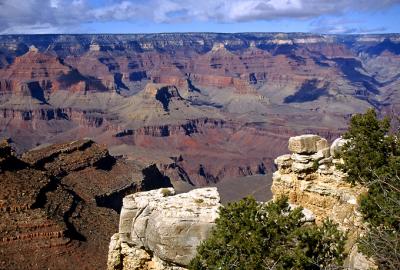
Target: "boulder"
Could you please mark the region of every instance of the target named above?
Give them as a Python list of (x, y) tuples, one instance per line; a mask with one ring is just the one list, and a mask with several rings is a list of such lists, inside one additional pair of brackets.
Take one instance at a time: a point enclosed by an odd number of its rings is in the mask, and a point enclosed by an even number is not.
[[(304, 216), (302, 219), (303, 222), (313, 222), (315, 221), (315, 217), (314, 213), (310, 210), (306, 208), (303, 208), (302, 211), (301, 211)], [(290, 209), (293, 210), (299, 207), (301, 207), (295, 204), (289, 204)]]
[(330, 154), (335, 158), (337, 158), (342, 152), (343, 146), (349, 141), (340, 137), (335, 140), (334, 141), (331, 146), (330, 149)]
[[(148, 206), (151, 201), (155, 203), (159, 202), (162, 198), (176, 194), (173, 188), (164, 188), (160, 189), (146, 192), (137, 193), (123, 198), (123, 206), (121, 210), (120, 216), (119, 229), (119, 236), (122, 242), (127, 242), (132, 243), (131, 231), (133, 222), (142, 211)], [(135, 225), (138, 226), (138, 224)]]
[[(196, 249), (199, 244), (206, 239), (216, 222), (214, 222), (218, 215), (218, 209), (221, 205), (220, 198), (216, 188), (206, 188), (196, 189), (186, 193), (175, 195), (173, 188), (166, 188), (145, 192), (135, 193), (124, 198), (120, 219), (119, 235), (113, 237), (119, 240), (119, 246), (113, 240), (113, 247), (110, 246), (110, 253), (114, 262), (120, 262), (115, 254), (115, 250), (119, 251), (124, 244), (130, 246), (130, 252), (126, 251), (127, 254), (135, 254), (139, 252), (132, 249), (149, 251), (150, 257), (153, 262), (156, 260), (158, 265), (170, 264), (179, 267), (188, 265), (191, 260), (196, 254)], [(119, 263), (109, 263), (109, 265), (115, 265)], [(161, 267), (158, 269), (167, 269), (167, 267)], [(136, 261), (129, 259), (130, 263)]]
[(370, 270), (379, 268), (375, 265), (375, 264), (372, 259), (368, 258), (358, 250), (358, 246), (356, 244), (352, 249), (345, 262), (345, 267), (348, 267), (349, 269), (362, 270), (368, 269)]
[[(311, 154), (315, 153), (319, 150), (318, 147), (322, 149), (324, 145), (324, 139), (326, 142), (326, 140), (317, 135), (308, 134), (306, 135), (302, 135), (290, 138), (288, 148), (290, 152), (301, 154)], [(318, 142), (318, 146), (317, 148), (317, 144)]]
[(322, 150), (321, 150), (316, 153), (310, 156), (312, 161), (318, 161), (324, 158), (324, 152), (323, 154)]

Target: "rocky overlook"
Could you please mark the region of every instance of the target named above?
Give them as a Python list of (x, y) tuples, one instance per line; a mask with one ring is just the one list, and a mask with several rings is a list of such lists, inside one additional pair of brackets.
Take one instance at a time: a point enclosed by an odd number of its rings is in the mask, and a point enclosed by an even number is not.
[(374, 264), (357, 251), (356, 239), (366, 228), (362, 220), (362, 215), (358, 210), (359, 196), (367, 191), (365, 187), (357, 185), (354, 186), (345, 181), (346, 175), (336, 168), (336, 165), (342, 162), (338, 156), (345, 141), (340, 138), (335, 140), (329, 148), (326, 139), (316, 135), (303, 135), (290, 138), (288, 148), (293, 153), (280, 156), (275, 159), (275, 163), (279, 169), (273, 174), (272, 192), (275, 198), (282, 196), (288, 196), (290, 204), (301, 206), (310, 211), (315, 217), (317, 224), (328, 218), (338, 224), (340, 229), (348, 232), (347, 251), (349, 256), (345, 265), (351, 269), (366, 269), (375, 268)]
[[(119, 233), (115, 234), (111, 239), (108, 261), (108, 270), (121, 269), (125, 270), (144, 269), (184, 269), (195, 255), (195, 247), (206, 238), (218, 215), (217, 208), (221, 206), (217, 190), (209, 188), (191, 190), (189, 193), (174, 195), (174, 189), (160, 189), (148, 192), (141, 192), (125, 197), (120, 217)], [(347, 258), (344, 267), (360, 270), (375, 269), (374, 263), (357, 251), (356, 239), (366, 228), (358, 208), (358, 198), (366, 189), (360, 186), (353, 186), (345, 181), (346, 175), (336, 168), (337, 164), (342, 162), (338, 156), (345, 141), (340, 138), (329, 145), (327, 140), (317, 135), (303, 135), (290, 138), (288, 148), (292, 153), (275, 158), (277, 169), (273, 176), (272, 191), (275, 199), (286, 195), (292, 208), (300, 206), (304, 208), (303, 212), (307, 221), (321, 223), (328, 218), (339, 225), (339, 229), (348, 232), (348, 239), (346, 245)]]
[(17, 152), (21, 153), (40, 144), (64, 142), (89, 137), (110, 147), (113, 153), (134, 159), (143, 158), (134, 153), (146, 152), (150, 158), (159, 157), (161, 168), (175, 162), (182, 170), (180, 178), (193, 185), (202, 186), (229, 178), (269, 173), (274, 169), (273, 159), (284, 152), (287, 139), (291, 136), (307, 133), (319, 134), (330, 141), (341, 134), (351, 114), (373, 107), (382, 112), (396, 114), (399, 110), (399, 46), (400, 38), (398, 34), (376, 35), (334, 35), (267, 33), (246, 33), (230, 34), (208, 33), (184, 33), (180, 34), (106, 35), (0, 35), (0, 137), (13, 138)]

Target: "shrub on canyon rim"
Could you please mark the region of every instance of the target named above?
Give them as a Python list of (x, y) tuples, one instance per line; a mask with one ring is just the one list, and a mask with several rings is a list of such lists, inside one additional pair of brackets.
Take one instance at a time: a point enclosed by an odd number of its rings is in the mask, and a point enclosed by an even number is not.
[(198, 247), (198, 254), (191, 262), (190, 269), (319, 269), (328, 269), (337, 265), (341, 265), (345, 256), (344, 251), (345, 235), (337, 229), (336, 225), (329, 221), (324, 222), (322, 226), (318, 227), (312, 224), (306, 225), (300, 208), (291, 210), (287, 202), (287, 197), (265, 204), (257, 203), (254, 198), (249, 197), (220, 209), (220, 215), (216, 222), (216, 226), (210, 237)]
[(360, 239), (360, 248), (367, 255), (373, 257), (378, 265), (379, 269), (400, 269), (400, 156), (400, 132), (388, 133), (391, 130), (389, 118), (379, 120), (375, 111), (371, 109), (364, 114), (355, 115), (351, 120), (349, 128), (344, 137), (350, 141), (345, 144), (342, 154), (344, 163), (341, 167), (349, 176), (348, 180), (352, 183), (359, 183), (368, 187), (368, 193), (361, 197), (360, 204), (360, 208), (364, 218), (370, 225), (369, 231), (365, 236)]
[(371, 109), (364, 114), (360, 114), (354, 115), (351, 119), (348, 130), (344, 135), (343, 138), (349, 141), (344, 145), (341, 157), (344, 159), (344, 165), (339, 167), (348, 174), (348, 181), (354, 184), (355, 183), (369, 184), (370, 181), (380, 169), (384, 169), (389, 163), (391, 159), (396, 153), (397, 149), (396, 150), (395, 136), (388, 134), (390, 127), (390, 118), (385, 118), (381, 120), (378, 119), (375, 110)]

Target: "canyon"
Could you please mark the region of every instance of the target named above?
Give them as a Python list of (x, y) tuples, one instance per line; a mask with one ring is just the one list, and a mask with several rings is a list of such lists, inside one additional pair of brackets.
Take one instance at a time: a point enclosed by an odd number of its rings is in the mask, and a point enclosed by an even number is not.
[(86, 137), (107, 145), (112, 154), (154, 163), (166, 173), (173, 166), (181, 170), (175, 177), (183, 183), (182, 190), (195, 186), (206, 186), (239, 177), (271, 173), (274, 168), (273, 158), (283, 153), (288, 137), (305, 133), (315, 133), (332, 140), (343, 132), (351, 115), (373, 107), (383, 113), (397, 115), (399, 110), (399, 56), (400, 38), (399, 34), (373, 35), (334, 35), (266, 33), (219, 34), (215, 33), (100, 35), (0, 35), (0, 137), (10, 139), (18, 154), (37, 146), (74, 140)]
[[(397, 116), (400, 111), (400, 34), (372, 35), (335, 35), (264, 33), (219, 34), (215, 33), (181, 33), (176, 34), (96, 35), (0, 35), (0, 139), (4, 139), (0, 146), (0, 202), (1, 216), (0, 269), (42, 269), (44, 265), (52, 269), (105, 269), (109, 239), (118, 229), (119, 216), (135, 207), (123, 209), (123, 198), (130, 193), (133, 201), (138, 191), (149, 191), (167, 205), (173, 204), (173, 198), (180, 198), (196, 213), (196, 198), (210, 202), (212, 214), (220, 204), (252, 194), (265, 201), (279, 194), (288, 195), (291, 202), (315, 211), (317, 221), (324, 218), (324, 206), (345, 207), (343, 214), (354, 214), (354, 199), (358, 194), (340, 181), (336, 187), (343, 192), (338, 195), (329, 186), (341, 176), (331, 174), (334, 165), (327, 155), (323, 158), (326, 163), (316, 168), (312, 160), (319, 151), (330, 143), (344, 132), (351, 116), (373, 106), (381, 115)], [(287, 152), (288, 138), (302, 134), (316, 134), (324, 138), (311, 152), (280, 156)], [(142, 263), (163, 265), (163, 261), (142, 252)], [(339, 222), (350, 228), (356, 227), (348, 217), (336, 213)], [(153, 248), (157, 239), (149, 242), (142, 238), (130, 242)], [(161, 197), (152, 189), (168, 189), (172, 196)], [(117, 234), (112, 240), (117, 250), (124, 240)], [(153, 218), (160, 217), (159, 209), (149, 204)], [(185, 193), (197, 187), (204, 187), (203, 193)], [(170, 214), (192, 219), (178, 211)], [(324, 192), (333, 193), (333, 199), (325, 198)], [(187, 263), (186, 259), (178, 262), (178, 268)], [(209, 197), (207, 193), (215, 193), (215, 186), (220, 193)], [(212, 221), (206, 218), (207, 227)]]

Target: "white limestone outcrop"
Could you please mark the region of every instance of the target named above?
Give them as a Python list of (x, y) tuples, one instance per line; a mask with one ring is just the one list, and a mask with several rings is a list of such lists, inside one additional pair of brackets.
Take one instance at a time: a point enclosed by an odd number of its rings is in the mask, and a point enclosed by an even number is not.
[(196, 254), (196, 249), (200, 242), (206, 239), (215, 223), (220, 205), (220, 198), (216, 188), (204, 188), (196, 189), (186, 193), (175, 195), (173, 188), (166, 188), (151, 191), (135, 193), (124, 198), (120, 219), (119, 232), (113, 236), (110, 245), (108, 264), (108, 270), (121, 269), (184, 269)]
[(288, 147), (290, 151), (299, 154), (306, 154), (315, 153), (318, 151), (328, 147), (328, 143), (327, 140), (317, 135), (308, 134), (306, 135), (302, 135), (294, 137), (289, 138), (289, 145)]
[(290, 138), (288, 147), (292, 154), (283, 155), (274, 159), (278, 170), (273, 175), (272, 192), (275, 198), (282, 196), (288, 196), (290, 204), (302, 207), (310, 211), (309, 215), (314, 217), (317, 224), (328, 218), (338, 224), (340, 229), (348, 232), (349, 239), (347, 245), (347, 251), (349, 254), (346, 264), (349, 269), (366, 270), (375, 267), (373, 263), (367, 258), (357, 251), (356, 238), (366, 229), (361, 214), (358, 210), (358, 200), (361, 194), (367, 191), (367, 188), (357, 185), (353, 186), (349, 183), (345, 181), (348, 176), (336, 168), (337, 164), (341, 163), (340, 154), (346, 141), (342, 138), (336, 139), (330, 147), (326, 140), (316, 135), (303, 135)]

